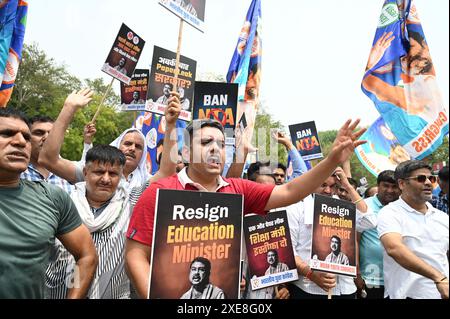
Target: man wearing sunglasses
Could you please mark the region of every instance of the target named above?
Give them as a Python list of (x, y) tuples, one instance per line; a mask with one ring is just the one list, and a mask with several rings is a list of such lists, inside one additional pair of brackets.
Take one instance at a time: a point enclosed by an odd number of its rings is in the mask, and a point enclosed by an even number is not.
[(410, 160), (402, 163), (395, 169), (395, 178), (402, 192), (400, 198), (382, 209), (378, 216), (378, 232), (384, 248), (383, 257), (383, 263), (385, 290), (385, 295), (392, 299), (432, 299), (449, 299), (449, 266), (447, 256), (449, 245), (449, 216), (441, 211), (435, 208), (428, 202), (432, 198), (431, 168), (428, 164), (415, 160)]

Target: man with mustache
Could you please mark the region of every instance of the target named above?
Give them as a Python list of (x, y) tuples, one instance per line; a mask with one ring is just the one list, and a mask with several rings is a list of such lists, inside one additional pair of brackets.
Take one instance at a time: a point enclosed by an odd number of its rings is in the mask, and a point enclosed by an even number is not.
[(31, 127), (30, 126), (31, 134), (31, 155), (30, 162), (26, 171), (21, 174), (21, 178), (32, 181), (44, 181), (61, 188), (70, 194), (74, 188), (72, 184), (52, 173), (40, 164), (38, 162), (40, 152), (44, 143), (48, 137), (49, 133), (53, 127), (54, 120), (49, 117), (37, 115), (30, 119)]
[(341, 249), (342, 243), (341, 238), (335, 235), (333, 235), (330, 239), (330, 249), (331, 251), (329, 255), (325, 258), (325, 262), (338, 264), (349, 265), (349, 260), (347, 256), (343, 253)]
[(0, 109), (0, 236), (1, 240), (0, 249), (0, 298), (35, 298), (42, 299), (44, 295), (44, 280), (45, 270), (49, 260), (51, 248), (56, 237), (75, 258), (77, 274), (73, 288), (68, 291), (66, 298), (84, 298), (91, 283), (97, 264), (97, 257), (95, 249), (87, 228), (82, 224), (76, 208), (66, 192), (57, 187), (41, 181), (32, 182), (27, 180), (20, 179), (20, 174), (27, 169), (30, 160), (31, 146), (31, 136), (28, 121), (21, 113), (7, 109)]
[[(139, 136), (135, 130), (131, 129), (125, 132), (114, 142), (123, 141), (119, 144), (122, 149), (109, 145), (97, 145), (88, 151), (86, 155), (86, 163), (83, 168), (83, 182), (77, 183), (71, 196), (77, 208), (83, 223), (87, 226), (90, 232), (99, 256), (99, 266), (90, 289), (88, 297), (92, 299), (125, 299), (130, 298), (130, 283), (124, 268), (124, 254), (125, 236), (131, 212), (129, 208), (129, 195), (122, 177), (129, 161), (136, 161), (136, 149), (133, 144), (134, 138)], [(57, 245), (57, 253), (46, 271), (47, 298), (54, 299), (60, 299), (64, 297), (69, 286), (66, 279), (73, 269), (73, 262), (69, 252)], [(176, 141), (170, 139), (170, 135), (176, 124), (181, 107), (178, 98), (174, 96), (165, 111), (166, 126), (164, 159), (161, 164), (161, 174), (174, 174), (176, 164), (170, 162), (170, 150), (176, 145)], [(66, 103), (80, 98), (79, 94), (72, 94), (67, 98)], [(156, 174), (153, 178), (159, 178)]]
[(210, 283), (211, 265), (210, 261), (208, 259), (201, 257), (197, 257), (193, 259), (190, 265), (189, 279), (192, 285), (188, 291), (182, 295), (180, 299), (225, 299), (225, 295), (222, 289), (219, 288)]
[(357, 140), (365, 130), (353, 132), (360, 121), (347, 121), (339, 131), (329, 156), (313, 169), (288, 183), (279, 186), (258, 184), (253, 182), (237, 178), (223, 179), (221, 175), (225, 161), (225, 140), (223, 127), (218, 121), (209, 120), (195, 120), (186, 128), (185, 145), (182, 152), (184, 160), (189, 161), (189, 166), (176, 175), (162, 179), (151, 185), (142, 195), (134, 209), (127, 235), (126, 260), (128, 273), (140, 297), (146, 298), (148, 290), (150, 263), (150, 255), (152, 242), (156, 195), (158, 189), (171, 189), (195, 191), (199, 190), (212, 192), (242, 194), (244, 198), (244, 214), (252, 213), (263, 214), (274, 208), (283, 207), (298, 202), (312, 192), (325, 179), (332, 173), (338, 164), (344, 161), (352, 154), (355, 147), (366, 142)]
[(428, 202), (432, 197), (431, 168), (426, 162), (411, 160), (400, 164), (395, 171), (395, 178), (402, 192), (400, 198), (381, 209), (378, 216), (378, 224), (377, 228), (380, 239), (384, 247), (383, 260), (385, 295), (392, 299), (431, 299), (449, 299), (449, 283), (448, 279), (449, 271), (448, 257), (449, 241), (449, 216), (443, 212), (436, 209)]
[[(67, 180), (71, 183), (76, 183), (84, 180), (83, 167), (74, 162), (61, 158), (59, 154), (64, 138), (64, 134), (78, 110), (87, 105), (78, 105), (74, 107), (65, 103), (43, 147), (39, 158), (39, 162), (50, 171)], [(140, 187), (150, 180), (150, 174), (149, 174), (146, 166), (147, 150), (147, 145), (145, 137), (140, 130), (133, 128), (126, 130), (115, 140), (110, 145), (119, 148), (124, 154), (126, 159), (120, 184), (129, 192), (135, 187)], [(173, 108), (179, 108), (179, 102), (178, 93), (171, 91), (171, 96), (168, 101), (168, 105), (173, 111)], [(151, 177), (151, 180), (156, 180), (163, 176), (170, 176), (172, 170), (162, 169), (155, 176)], [(175, 128), (171, 124), (166, 126), (166, 135)], [(73, 93), (67, 98), (69, 100), (78, 98), (77, 94)], [(93, 145), (85, 146), (84, 153)]]

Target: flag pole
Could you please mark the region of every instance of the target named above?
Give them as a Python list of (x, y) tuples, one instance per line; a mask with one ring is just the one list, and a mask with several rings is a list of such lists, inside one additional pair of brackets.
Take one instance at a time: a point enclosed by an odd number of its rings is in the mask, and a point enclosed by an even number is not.
[(100, 110), (103, 105), (108, 94), (112, 87), (113, 83), (115, 79), (113, 77), (111, 81), (111, 82), (107, 88), (98, 107), (95, 114), (92, 119), (90, 123), (94, 123), (100, 112)]
[(183, 29), (184, 22), (180, 17), (179, 33), (178, 38), (178, 42), (176, 55), (176, 59), (175, 74), (173, 86), (173, 91), (177, 91), (177, 87), (179, 71), (180, 58), (180, 54), (182, 41)]

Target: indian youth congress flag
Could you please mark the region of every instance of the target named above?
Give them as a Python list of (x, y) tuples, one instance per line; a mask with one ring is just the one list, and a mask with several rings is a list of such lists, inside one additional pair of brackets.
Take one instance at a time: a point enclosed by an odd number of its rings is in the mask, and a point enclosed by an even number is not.
[(243, 212), (243, 195), (186, 191), (168, 190), (158, 189), (154, 225), (149, 294), (150, 299), (235, 299), (239, 298), (240, 272), (241, 235)]
[(368, 171), (377, 177), (382, 171), (389, 170), (395, 170), (398, 164), (411, 159), (409, 154), (400, 144), (381, 116), (374, 122), (360, 138), (360, 140), (364, 140), (368, 142), (359, 146), (354, 150), (358, 158)]
[(383, 7), (366, 70), (362, 83), (362, 90), (374, 103), (377, 109), (400, 143), (405, 148), (412, 158), (421, 159), (429, 155), (441, 145), (443, 138), (448, 132), (448, 113), (444, 107), (443, 100), (437, 85), (434, 67), (424, 33), (414, 4), (408, 0), (386, 0)]
[(0, 0), (0, 85), (0, 107), (6, 107), (7, 104), (12, 94), (13, 89), (22, 55), (23, 44), (24, 38), (28, 7), (28, 3), (20, 0)]
[(239, 84), (239, 101), (254, 101), (255, 107), (259, 96), (260, 73), (262, 48), (261, 43), (261, 33), (262, 29), (261, 14), (261, 0), (252, 0), (250, 7), (248, 11), (244, 25), (241, 30), (236, 48), (231, 61), (229, 69), (227, 73), (227, 82)]

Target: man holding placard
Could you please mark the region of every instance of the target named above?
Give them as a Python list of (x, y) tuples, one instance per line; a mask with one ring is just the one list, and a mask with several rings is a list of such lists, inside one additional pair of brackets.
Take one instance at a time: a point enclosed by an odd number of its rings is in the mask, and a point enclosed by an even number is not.
[(150, 248), (153, 243), (152, 239), (155, 208), (156, 192), (159, 188), (197, 191), (202, 190), (213, 192), (233, 193), (244, 195), (244, 214), (251, 213), (265, 214), (270, 209), (287, 206), (300, 200), (309, 194), (328, 176), (332, 173), (338, 164), (344, 161), (353, 153), (354, 147), (365, 142), (356, 140), (364, 131), (353, 132), (359, 122), (347, 121), (339, 131), (329, 156), (310, 171), (288, 183), (280, 186), (262, 185), (240, 179), (223, 179), (221, 175), (225, 161), (225, 137), (222, 125), (216, 121), (206, 120), (195, 120), (187, 129), (189, 134), (185, 140), (190, 146), (183, 147), (183, 157), (189, 160), (189, 166), (178, 174), (162, 180), (150, 186), (143, 194), (135, 207), (128, 231), (128, 236), (126, 259), (129, 275), (138, 293), (142, 297), (147, 296), (149, 279), (150, 263)]

